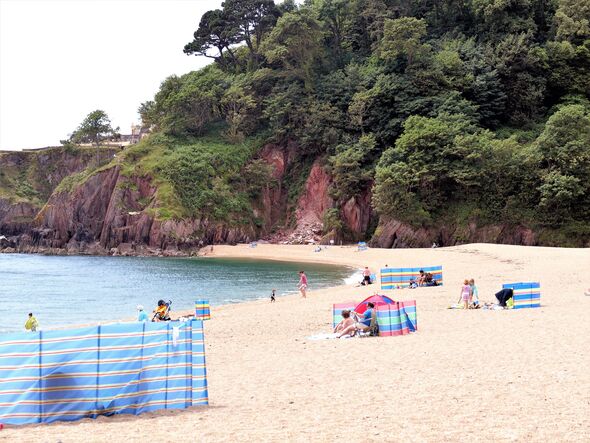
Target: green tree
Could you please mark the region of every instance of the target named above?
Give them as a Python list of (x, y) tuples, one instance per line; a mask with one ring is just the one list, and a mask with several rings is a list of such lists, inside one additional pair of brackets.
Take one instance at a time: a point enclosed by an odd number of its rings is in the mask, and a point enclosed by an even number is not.
[(242, 142), (245, 136), (252, 128), (252, 123), (251, 112), (256, 106), (256, 102), (252, 96), (246, 92), (244, 88), (237, 85), (233, 85), (225, 91), (220, 103), (226, 120), (228, 124), (228, 128), (226, 134), (230, 142), (235, 143)]
[[(235, 24), (230, 16), (224, 10), (212, 10), (206, 12), (201, 18), (198, 29), (194, 33), (194, 40), (186, 44), (184, 48), (184, 53), (188, 55), (194, 54), (214, 59), (219, 62), (222, 67), (226, 67), (231, 62), (234, 66), (238, 63), (234, 53), (230, 46), (238, 43), (238, 31)], [(212, 48), (217, 48), (218, 55), (210, 55), (208, 51)], [(229, 57), (230, 61), (227, 60), (226, 53)]]
[(535, 143), (536, 148), (539, 152), (544, 173), (542, 183), (538, 189), (541, 196), (539, 206), (548, 219), (555, 224), (568, 219), (583, 219), (590, 214), (590, 158), (590, 110), (581, 105), (565, 105), (552, 115), (547, 122), (544, 130)]
[(225, 14), (229, 19), (235, 33), (234, 36), (237, 42), (245, 42), (250, 54), (252, 62), (257, 63), (259, 58), (258, 49), (262, 41), (263, 35), (271, 29), (275, 24), (280, 14), (273, 0), (226, 0), (223, 4), (223, 10)]
[(358, 194), (367, 187), (373, 178), (373, 163), (375, 158), (376, 140), (372, 133), (361, 137), (357, 142), (339, 145), (336, 149), (336, 154), (330, 157), (329, 160), (333, 181), (331, 192), (332, 196), (340, 202), (345, 201)]
[(147, 102), (140, 107), (140, 113), (143, 122), (154, 126), (154, 129), (176, 136), (195, 135), (201, 135), (207, 124), (219, 120), (222, 115), (220, 107), (223, 94), (230, 85), (230, 78), (225, 77), (220, 69), (213, 64), (199, 71), (191, 72), (180, 77), (172, 76), (166, 79), (162, 84), (152, 103)]
[(558, 0), (558, 8), (555, 14), (555, 20), (557, 24), (557, 39), (564, 40), (579, 44), (590, 38), (590, 0)]
[(403, 133), (397, 141), (395, 147), (384, 152), (377, 167), (373, 201), (376, 209), (383, 215), (396, 215), (409, 221), (421, 223), (430, 219), (432, 215), (443, 208), (446, 201), (451, 200), (461, 194), (464, 186), (472, 181), (479, 172), (475, 165), (469, 166), (467, 160), (474, 161), (468, 157), (473, 153), (457, 149), (456, 138), (478, 132), (471, 120), (462, 115), (447, 115), (434, 118), (412, 116), (405, 121)]
[(95, 110), (88, 114), (79, 126), (72, 134), (70, 140), (73, 144), (90, 143), (96, 146), (99, 146), (101, 142), (119, 137), (119, 127), (115, 128), (112, 127), (111, 122), (107, 114), (101, 110)]
[(415, 61), (428, 52), (429, 46), (421, 42), (427, 33), (427, 28), (426, 21), (412, 17), (404, 17), (397, 19), (385, 19), (384, 26), (383, 36), (379, 50), (380, 56), (384, 59), (395, 59), (401, 56), (405, 57), (408, 66), (411, 66)]
[(321, 0), (315, 3), (317, 10), (319, 20), (325, 24), (326, 31), (329, 36), (329, 45), (334, 54), (338, 66), (342, 66), (344, 59), (344, 46), (346, 39), (346, 28), (350, 19), (352, 2), (349, 0)]
[(287, 13), (278, 20), (276, 25), (263, 42), (261, 49), (268, 61), (281, 67), (287, 75), (293, 78), (302, 80), (309, 91), (313, 86), (313, 70), (315, 62), (322, 52), (321, 39), (322, 34), (320, 24), (305, 11), (298, 11), (293, 13)]

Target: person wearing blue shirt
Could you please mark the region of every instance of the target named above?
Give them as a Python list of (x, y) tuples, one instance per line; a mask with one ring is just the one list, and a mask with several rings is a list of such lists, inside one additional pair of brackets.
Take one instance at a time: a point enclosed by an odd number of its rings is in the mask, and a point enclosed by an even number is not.
[(361, 329), (365, 331), (369, 329), (370, 328), (373, 311), (375, 306), (374, 303), (370, 302), (367, 304), (368, 308), (364, 313), (362, 319), (357, 325), (359, 329)]
[(139, 312), (137, 321), (142, 322), (147, 322), (149, 319), (147, 313), (142, 309), (144, 309), (142, 305), (138, 305), (137, 308), (137, 309)]

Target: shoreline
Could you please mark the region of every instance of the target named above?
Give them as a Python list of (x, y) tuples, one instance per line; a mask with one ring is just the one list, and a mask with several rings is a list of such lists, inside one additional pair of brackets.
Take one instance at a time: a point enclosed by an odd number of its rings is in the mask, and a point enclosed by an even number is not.
[[(587, 344), (590, 328), (586, 318), (590, 311), (590, 298), (583, 295), (588, 286), (585, 270), (590, 266), (590, 249), (575, 249), (478, 244), (432, 249), (371, 249), (356, 253), (353, 247), (333, 247), (315, 254), (310, 246), (260, 245), (256, 248), (233, 246), (215, 246), (213, 257), (251, 258), (342, 265), (357, 268), (368, 266), (378, 275), (379, 267), (443, 265), (443, 287), (380, 291), (380, 284), (356, 287), (345, 285), (309, 291), (305, 301), (297, 293), (280, 297), (273, 303), (263, 299), (211, 307), (211, 320), (204, 321), (210, 406), (133, 415), (122, 415), (77, 421), (7, 428), (0, 432), (0, 441), (43, 441), (58, 439), (64, 443), (77, 442), (83, 434), (87, 442), (105, 442), (113, 435), (130, 442), (144, 441), (148, 429), (167, 429), (165, 434), (152, 436), (154, 441), (186, 439), (188, 434), (201, 441), (384, 441), (488, 441), (501, 442), (588, 441), (590, 437), (590, 377)], [(410, 336), (314, 341), (308, 337), (332, 329), (332, 303), (362, 300), (376, 291), (400, 300), (417, 300), (418, 331)], [(503, 282), (541, 281), (541, 308), (502, 311), (448, 310), (448, 305), (456, 301), (463, 278), (475, 277), (481, 301), (490, 300)]]

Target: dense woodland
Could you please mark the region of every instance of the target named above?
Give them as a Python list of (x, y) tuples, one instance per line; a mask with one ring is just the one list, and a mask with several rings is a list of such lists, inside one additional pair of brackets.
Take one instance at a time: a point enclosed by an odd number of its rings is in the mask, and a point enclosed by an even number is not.
[(212, 58), (214, 63), (198, 71), (165, 79), (154, 98), (139, 107), (143, 123), (155, 133), (128, 157), (149, 163), (151, 149), (163, 160), (151, 167), (172, 188), (167, 190), (180, 209), (167, 215), (197, 215), (206, 211), (214, 219), (249, 217), (250, 204), (262, 187), (271, 185), (268, 165), (256, 159), (259, 148), (267, 143), (297, 146), (297, 162), (289, 177), (295, 197), (312, 162), (321, 157), (333, 177), (334, 209), (325, 212), (325, 231), (343, 230), (338, 207), (370, 186), (375, 217), (391, 217), (418, 226), (477, 219), (481, 223), (518, 223), (559, 233), (560, 239), (589, 237), (590, 224), (590, 0), (309, 0), (300, 5), (292, 1), (276, 4), (269, 0), (226, 0), (221, 9), (206, 12), (184, 48), (185, 54)]

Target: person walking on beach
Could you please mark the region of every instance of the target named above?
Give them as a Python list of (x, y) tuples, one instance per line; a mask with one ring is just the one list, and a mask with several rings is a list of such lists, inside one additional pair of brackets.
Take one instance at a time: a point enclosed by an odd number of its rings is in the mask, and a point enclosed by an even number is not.
[(300, 291), (302, 298), (306, 298), (306, 291), (308, 283), (308, 281), (304, 271), (302, 270), (303, 271), (299, 271), (299, 273), (300, 279), (298, 284), (298, 288)]
[(274, 303), (276, 299), (275, 298), (276, 289), (272, 289), (271, 295), (270, 298), (271, 303)]
[(463, 285), (461, 289), (460, 297), (458, 303), (463, 303), (463, 308), (465, 309), (469, 309), (469, 303), (472, 296), (472, 290), (468, 279), (465, 279)]
[(27, 315), (29, 316), (25, 324), (25, 328), (27, 331), (36, 332), (36, 331), (39, 326), (37, 319), (36, 319), (31, 312)]

